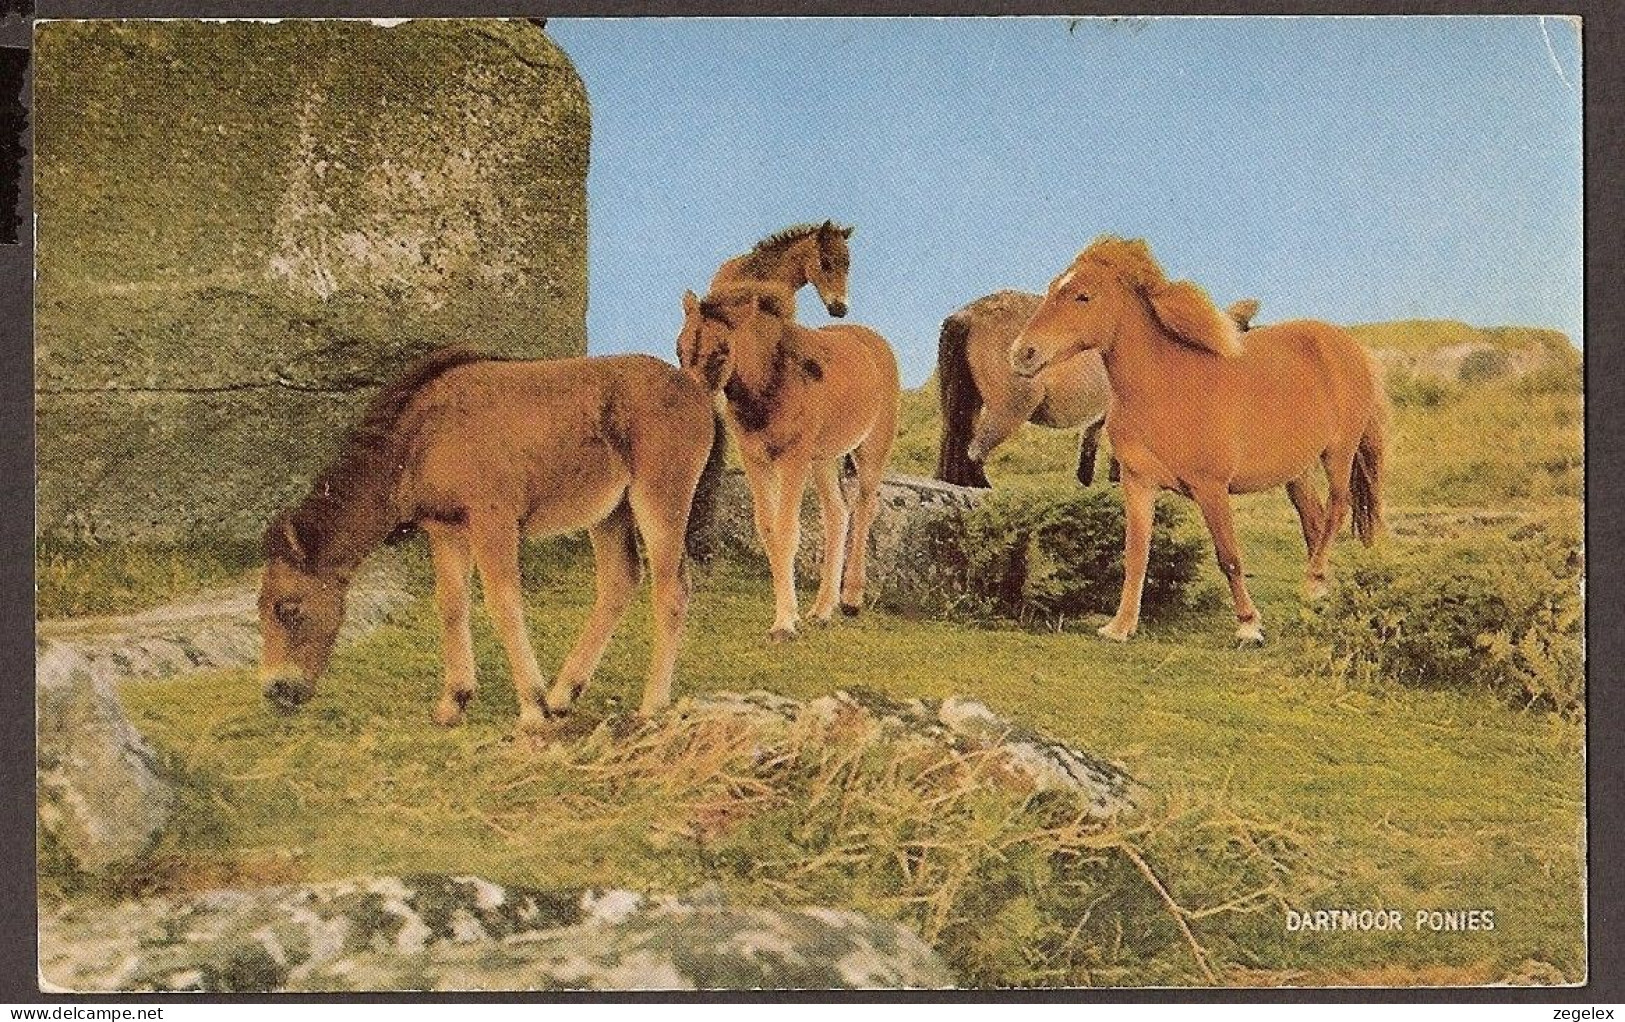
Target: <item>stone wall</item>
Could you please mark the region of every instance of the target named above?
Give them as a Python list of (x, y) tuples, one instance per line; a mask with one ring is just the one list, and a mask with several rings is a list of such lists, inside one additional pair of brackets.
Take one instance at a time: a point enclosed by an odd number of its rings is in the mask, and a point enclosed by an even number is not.
[(273, 509), (299, 496), (372, 390), (430, 347), (460, 342), (511, 355), (562, 356), (585, 351), (588, 106), (583, 87), (567, 58), (534, 23), (490, 20), (414, 21), (387, 27), (367, 22), (46, 22), (36, 36), (38, 258), (36, 368), (40, 534), (118, 540), (167, 539), (202, 533), (253, 536)]

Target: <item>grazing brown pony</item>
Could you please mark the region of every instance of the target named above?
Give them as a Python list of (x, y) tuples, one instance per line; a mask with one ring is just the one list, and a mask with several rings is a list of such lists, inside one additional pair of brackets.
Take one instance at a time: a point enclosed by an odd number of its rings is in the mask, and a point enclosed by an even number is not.
[[(940, 406), (944, 422), (936, 478), (956, 485), (989, 488), (984, 461), (1025, 422), (1056, 429), (1082, 428), (1075, 476), (1081, 485), (1092, 486), (1098, 445), (1110, 391), (1099, 352), (1087, 351), (1051, 365), (1029, 380), (1012, 372), (1009, 359), (1010, 343), (1043, 301), (1040, 295), (1005, 289), (979, 298), (946, 317), (941, 326), (937, 370)], [(1244, 331), (1259, 308), (1257, 300), (1236, 301), (1226, 311)]]
[[(1243, 345), (1236, 323), (1216, 309), (1199, 287), (1188, 281), (1168, 281), (1144, 242), (1107, 237), (1096, 240), (1051, 284), (1047, 296), (1010, 347), (1015, 372), (1030, 379), (1060, 360), (1089, 349), (1100, 351), (1113, 395), (1105, 426), (1120, 464), (1127, 523), (1124, 584), (1117, 613), (1099, 634), (1122, 642), (1136, 631), (1156, 492), (1174, 489), (1195, 499), (1202, 512), (1233, 596), (1241, 641), (1262, 641), (1260, 614), (1247, 593), (1228, 496), (1285, 485), (1300, 515), (1309, 556), (1307, 585), (1312, 597), (1324, 591), (1330, 545), (1352, 506), (1355, 534), (1369, 546), (1380, 531), (1386, 405), (1371, 357), (1346, 330), (1318, 321), (1292, 321), (1250, 330)], [(1329, 505), (1322, 511), (1311, 480), (1317, 462), (1329, 481)]]
[[(874, 331), (858, 326), (804, 327), (794, 322), (785, 288), (758, 285), (724, 288), (699, 301), (691, 291), (684, 294), (685, 323), (678, 341), (679, 362), (726, 399), (725, 418), (739, 448), (751, 492), (756, 526), (768, 555), (777, 602), (770, 640), (781, 641), (795, 637), (798, 619), (794, 559), (799, 545), (801, 504), (808, 474), (812, 474), (820, 504), (824, 536), (822, 574), (812, 617), (827, 624), (838, 604), (848, 617), (860, 612), (865, 584), (868, 535), (877, 509), (880, 480), (896, 437), (900, 384), (895, 356), (886, 341)], [(840, 464), (850, 453), (855, 467), (855, 493), (850, 508), (840, 480)]]
[[(469, 609), (470, 569), (479, 567), (486, 604), (506, 651), (518, 695), (520, 728), (538, 727), (547, 713), (567, 710), (589, 679), (640, 581), (637, 536), (641, 534), (653, 574), (655, 649), (640, 712), (650, 714), (666, 706), (688, 594), (681, 566), (692, 501), (703, 472), (719, 473), (722, 435), (709, 392), (688, 374), (650, 356), (502, 362), (462, 349), (434, 352), (378, 394), (302, 504), (277, 516), (265, 533), (266, 566), (258, 605), (264, 649), (261, 674), (266, 697), (287, 709), (305, 702), (324, 672), (343, 617), (345, 592), (357, 567), (381, 542), (419, 528), (429, 537), (444, 638), (445, 682), (433, 719), (445, 726), (459, 723), (476, 687)], [(548, 693), (525, 627), (518, 561), (520, 538), (584, 528), (589, 531), (596, 562), (597, 600), (583, 633)]]
[(794, 293), (809, 283), (813, 284), (831, 317), (842, 318), (847, 314), (848, 275), (850, 264), (848, 240), (855, 229), (826, 220), (821, 224), (799, 224), (784, 229), (758, 242), (750, 252), (724, 261), (711, 282), (711, 291), (744, 284), (757, 283), (782, 285), (791, 294), (788, 319), (794, 317)]

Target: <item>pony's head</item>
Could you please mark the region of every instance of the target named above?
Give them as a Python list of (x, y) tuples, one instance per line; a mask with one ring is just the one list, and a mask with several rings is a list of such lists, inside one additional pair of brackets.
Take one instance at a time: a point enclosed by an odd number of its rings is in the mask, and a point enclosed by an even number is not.
[(1157, 329), (1177, 342), (1225, 357), (1240, 352), (1236, 322), (1218, 310), (1200, 287), (1189, 281), (1168, 281), (1144, 241), (1104, 237), (1092, 242), (1050, 286), (1044, 300), (1012, 343), (1010, 354), (1012, 368), (1017, 375), (1030, 378), (1051, 364), (1087, 349), (1111, 350), (1129, 314), (1147, 309)]
[(283, 709), (292, 710), (313, 696), (317, 679), (325, 672), (343, 618), (348, 576), (319, 569), (315, 561), (315, 537), (309, 523), (301, 523), (295, 515), (283, 513), (272, 522), (264, 537), (266, 564), (257, 604), (263, 648), (260, 674), (264, 696)]
[(720, 389), (733, 377), (741, 349), (750, 347), (752, 341), (765, 338), (764, 331), (783, 328), (793, 296), (788, 290), (754, 285), (720, 287), (701, 301), (689, 290), (683, 296), (684, 324), (678, 339), (678, 356), (681, 367), (696, 375), (712, 392)]
[(848, 240), (855, 229), (851, 226), (839, 226), (827, 219), (817, 230), (804, 262), (803, 271), (832, 317), (841, 318), (847, 314), (848, 277), (850, 260)]

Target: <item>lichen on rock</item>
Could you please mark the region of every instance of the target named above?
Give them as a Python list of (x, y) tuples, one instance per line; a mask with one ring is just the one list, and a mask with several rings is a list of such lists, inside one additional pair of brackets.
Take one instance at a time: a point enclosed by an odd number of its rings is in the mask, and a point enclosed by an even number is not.
[(838, 908), (759, 909), (729, 906), (710, 890), (690, 896), (650, 896), (623, 890), (548, 891), (500, 886), (478, 877), (422, 875), (366, 878), (308, 886), (219, 891), (186, 898), (153, 899), (112, 907), (76, 903), (46, 912), (41, 924), (41, 971), (53, 987), (76, 992), (123, 991), (249, 992), (366, 990), (705, 989), (943, 987), (953, 982), (945, 965), (918, 937), (900, 925)]

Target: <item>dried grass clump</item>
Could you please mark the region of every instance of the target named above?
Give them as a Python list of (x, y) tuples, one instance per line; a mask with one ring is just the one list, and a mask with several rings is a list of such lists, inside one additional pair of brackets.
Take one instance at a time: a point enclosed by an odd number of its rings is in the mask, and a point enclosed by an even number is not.
[(573, 775), (568, 798), (585, 826), (615, 826), (613, 819), (645, 821), (644, 839), (663, 850), (691, 847), (725, 885), (751, 898), (788, 905), (831, 904), (889, 916), (915, 927), (954, 967), (961, 983), (976, 986), (1097, 985), (1118, 982), (1221, 983), (1235, 948), (1204, 933), (1219, 918), (1260, 914), (1283, 904), (1283, 885), (1302, 863), (1304, 839), (1292, 831), (1245, 818), (1225, 808), (1221, 798), (1165, 805), (1127, 817), (1102, 817), (1085, 793), (1041, 787), (1017, 769), (999, 743), (944, 743), (848, 699), (799, 704), (769, 696), (775, 706), (680, 704), (672, 713), (639, 726), (615, 717), (579, 737), (545, 743), (523, 758)]

